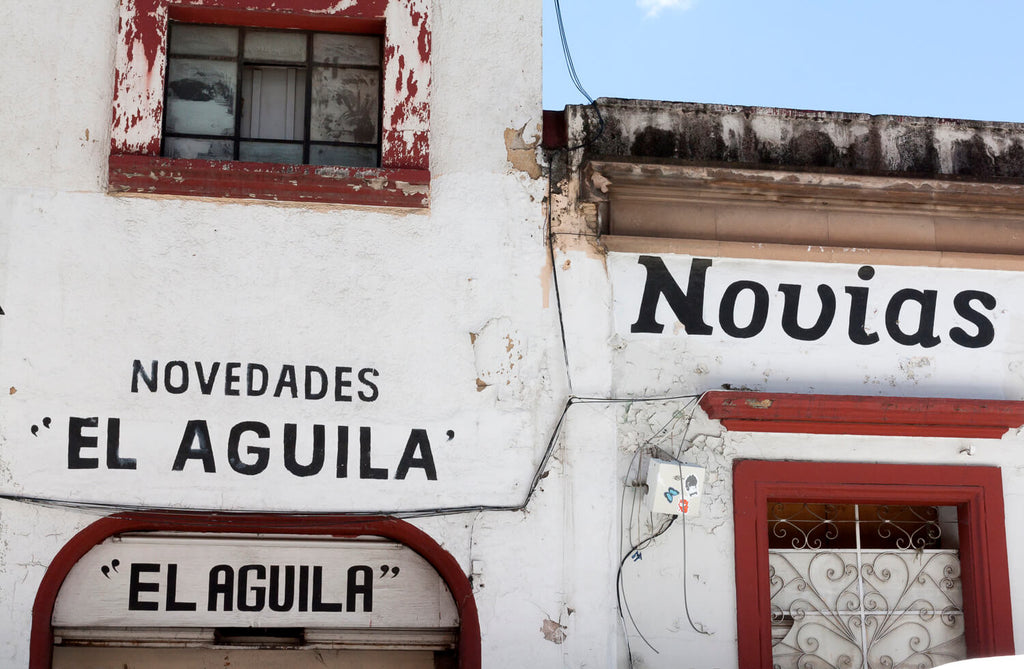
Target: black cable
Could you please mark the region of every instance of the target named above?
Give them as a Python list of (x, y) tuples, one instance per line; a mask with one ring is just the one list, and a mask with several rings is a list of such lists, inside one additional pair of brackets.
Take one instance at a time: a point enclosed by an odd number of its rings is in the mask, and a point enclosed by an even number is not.
[(569, 357), (567, 347), (567, 340), (565, 332), (564, 319), (560, 293), (560, 288), (555, 264), (554, 237), (552, 221), (553, 213), (551, 183), (552, 179), (550, 177), (547, 184), (548, 194), (547, 218), (546, 222), (547, 232), (546, 236), (551, 266), (552, 278), (556, 301), (556, 306), (566, 373), (566, 378), (570, 396), (572, 396), (573, 388), (569, 364)]
[(575, 70), (564, 27), (559, 0), (554, 0), (554, 5), (561, 43), (564, 57), (571, 80), (575, 87), (586, 99), (597, 115), (599, 124), (597, 133), (591, 138), (576, 146), (566, 147), (565, 151), (570, 151), (585, 148), (598, 140), (601, 136), (605, 128), (605, 121), (595, 101), (584, 88)]
[(617, 572), (616, 593), (619, 616), (624, 629), (627, 648), (627, 654), (630, 667), (634, 666), (629, 641), (629, 634), (623, 613), (624, 609), (638, 635), (650, 649), (657, 653), (657, 649), (653, 647), (640, 630), (632, 616), (626, 600), (623, 582), (623, 569), (626, 562), (636, 551), (642, 550), (664, 533), (673, 525), (677, 517), (672, 515), (657, 532), (634, 545), (625, 553), (620, 561)]

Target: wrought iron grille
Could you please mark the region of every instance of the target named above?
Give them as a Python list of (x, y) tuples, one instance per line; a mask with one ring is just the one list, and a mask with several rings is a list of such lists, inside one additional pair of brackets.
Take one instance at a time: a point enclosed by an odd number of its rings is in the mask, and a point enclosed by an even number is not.
[(959, 560), (956, 545), (955, 508), (866, 505), (778, 504), (770, 509), (770, 586), (772, 613), (773, 665), (779, 669), (890, 669), (929, 668), (966, 657)]

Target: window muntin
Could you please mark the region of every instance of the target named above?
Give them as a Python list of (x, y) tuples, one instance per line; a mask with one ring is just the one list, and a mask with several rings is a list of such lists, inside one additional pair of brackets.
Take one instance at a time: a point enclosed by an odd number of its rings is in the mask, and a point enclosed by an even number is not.
[(163, 136), (164, 157), (282, 163), (374, 167), (381, 164), (381, 117), (382, 37), (375, 35), (321, 33), (293, 30), (273, 30), (170, 22)]

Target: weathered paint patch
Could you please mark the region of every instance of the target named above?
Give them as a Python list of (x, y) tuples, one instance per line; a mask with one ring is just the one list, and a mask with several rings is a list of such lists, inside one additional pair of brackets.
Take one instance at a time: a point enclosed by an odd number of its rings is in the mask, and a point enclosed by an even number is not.
[(525, 172), (533, 179), (539, 179), (542, 175), (542, 169), (537, 160), (537, 148), (540, 138), (535, 138), (532, 142), (528, 142), (524, 139), (525, 125), (521, 129), (505, 128), (504, 137), (507, 153), (507, 159), (512, 165), (514, 169)]
[(546, 640), (556, 644), (562, 644), (566, 639), (567, 635), (566, 631), (567, 627), (549, 619), (545, 619), (540, 630)]

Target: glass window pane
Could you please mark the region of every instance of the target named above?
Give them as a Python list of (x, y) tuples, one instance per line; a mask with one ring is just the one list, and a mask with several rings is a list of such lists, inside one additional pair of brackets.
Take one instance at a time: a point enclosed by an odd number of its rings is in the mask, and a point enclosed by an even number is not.
[(272, 143), (266, 142), (246, 142), (242, 141), (239, 148), (239, 160), (253, 162), (265, 162), (295, 164), (302, 164), (302, 146), (295, 144)]
[(333, 165), (359, 167), (378, 167), (377, 149), (365, 147), (339, 146), (311, 145), (309, 164), (320, 165)]
[(205, 26), (172, 23), (170, 28), (169, 43), (169, 54), (174, 55), (215, 56), (236, 57), (238, 46), (238, 29), (233, 27)]
[(245, 59), (303, 63), (306, 59), (307, 37), (305, 33), (291, 32), (275, 32), (247, 31), (245, 37), (244, 55)]
[(236, 94), (236, 66), (234, 62), (193, 59), (175, 58), (169, 60), (166, 85), (167, 103), (165, 112), (167, 131), (173, 133), (216, 135), (232, 135), (234, 131), (234, 110)]
[(313, 61), (320, 63), (326, 63), (340, 65), (362, 65), (379, 66), (381, 61), (380, 54), (380, 38), (375, 36), (345, 35), (318, 33), (314, 35), (313, 48)]
[(305, 89), (306, 69), (268, 66), (258, 67), (244, 67), (242, 83), (242, 115), (240, 132), (242, 137), (273, 139), (303, 139), (305, 134)]
[(314, 140), (377, 143), (379, 134), (378, 128), (380, 76), (378, 71), (324, 67), (315, 67), (313, 76), (310, 137)]
[(214, 140), (187, 138), (178, 138), (170, 137), (163, 140), (163, 155), (172, 158), (217, 160), (233, 160), (233, 140)]

